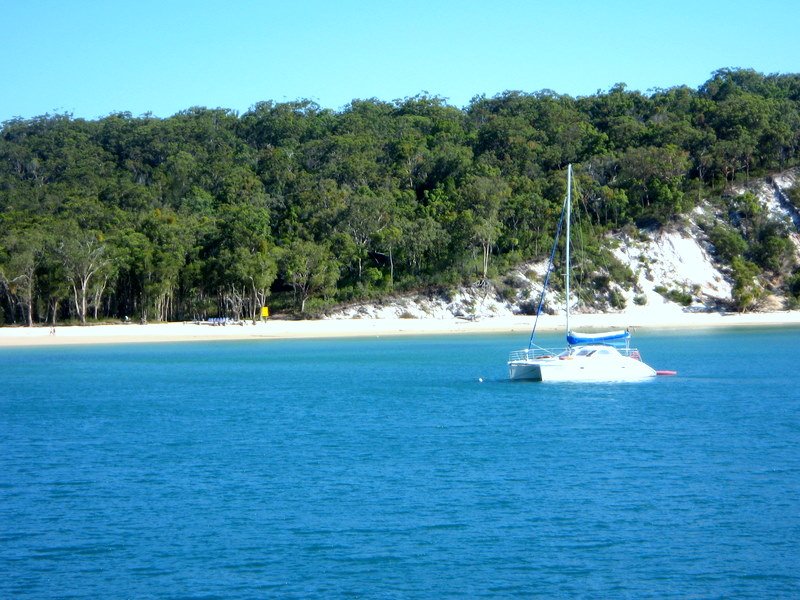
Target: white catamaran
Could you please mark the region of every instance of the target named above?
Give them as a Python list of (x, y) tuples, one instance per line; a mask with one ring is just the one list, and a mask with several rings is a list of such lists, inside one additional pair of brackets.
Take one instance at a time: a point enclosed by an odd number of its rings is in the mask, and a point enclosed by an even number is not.
[[(561, 382), (593, 382), (640, 381), (656, 376), (657, 372), (642, 361), (638, 350), (630, 347), (630, 332), (626, 330), (590, 334), (571, 332), (569, 325), (570, 307), (569, 303), (570, 287), (570, 234), (572, 167), (569, 164), (567, 174), (567, 193), (557, 231), (530, 341), (526, 349), (511, 352), (508, 362), (509, 376), (512, 380), (554, 381)], [(534, 344), (536, 324), (544, 302), (544, 298), (551, 271), (562, 223), (566, 224), (565, 238), (566, 286), (566, 330), (567, 348), (556, 351), (542, 348)]]

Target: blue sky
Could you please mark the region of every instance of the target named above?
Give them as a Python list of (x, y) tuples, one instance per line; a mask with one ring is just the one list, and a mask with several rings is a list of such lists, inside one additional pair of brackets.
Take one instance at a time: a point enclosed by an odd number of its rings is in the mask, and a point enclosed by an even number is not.
[(476, 95), (493, 96), (506, 90), (536, 91), (546, 89), (574, 96), (586, 96), (620, 83), (641, 91), (686, 84), (696, 89), (716, 68), (745, 67), (768, 73), (800, 73), (800, 9), (794, 0), (763, 0), (758, 3), (730, 0), (623, 1), (619, 0), (561, 2), (506, 0), (490, 8), (486, 0), (396, 0), (392, 2), (343, 0), (230, 0), (213, 2), (201, 0), (0, 0), (3, 25), (0, 37), (0, 121), (64, 111), (89, 120), (120, 111), (165, 117), (194, 106), (221, 107), (243, 112), (259, 101), (309, 98), (324, 107), (339, 110), (356, 98), (400, 99), (425, 92), (447, 98), (449, 103), (462, 108)]

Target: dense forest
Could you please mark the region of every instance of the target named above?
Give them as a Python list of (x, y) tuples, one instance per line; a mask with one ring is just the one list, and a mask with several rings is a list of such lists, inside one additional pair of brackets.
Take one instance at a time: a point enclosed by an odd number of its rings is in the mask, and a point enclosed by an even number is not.
[(462, 110), (437, 97), (423, 95), (396, 101), (356, 100), (338, 112), (322, 108), (310, 101), (260, 102), (242, 115), (223, 109), (192, 108), (168, 118), (114, 114), (94, 121), (61, 114), (6, 121), (0, 135), (0, 322), (22, 324), (100, 319), (179, 320), (217, 316), (254, 318), (263, 304), (287, 313), (317, 313), (334, 304), (407, 290), (480, 281), (547, 252), (563, 196), (566, 164), (574, 163), (587, 236), (631, 226), (665, 226), (691, 212), (700, 201), (711, 199), (731, 218), (707, 232), (739, 282), (783, 274), (780, 284), (799, 295), (800, 286), (784, 224), (766, 218), (751, 201), (724, 197), (729, 183), (800, 164), (800, 75), (764, 75), (751, 70), (724, 68), (696, 90), (684, 86), (641, 94), (620, 84), (591, 96), (575, 98), (545, 90), (533, 93), (507, 92), (492, 98), (476, 97)]

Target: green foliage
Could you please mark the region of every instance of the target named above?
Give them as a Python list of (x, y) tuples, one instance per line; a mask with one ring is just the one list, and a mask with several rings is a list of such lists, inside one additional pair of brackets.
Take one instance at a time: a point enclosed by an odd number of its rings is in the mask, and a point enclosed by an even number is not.
[(286, 283), (293, 289), (300, 312), (305, 312), (306, 303), (313, 295), (330, 296), (335, 289), (339, 266), (332, 254), (327, 247), (316, 243), (298, 239), (291, 242), (282, 253), (280, 261), (281, 272)]
[(781, 234), (774, 231), (762, 233), (753, 245), (751, 252), (754, 262), (763, 268), (776, 274), (781, 274), (791, 270), (795, 264), (795, 249), (793, 243), (787, 236), (785, 232)]
[(793, 206), (796, 210), (800, 210), (800, 183), (795, 183), (792, 187), (787, 190), (787, 196), (789, 200)]
[(787, 224), (771, 216), (753, 193), (745, 193), (729, 200), (729, 207), (731, 224), (718, 224), (708, 232), (709, 238), (715, 248), (716, 255), (724, 262), (730, 264), (733, 271), (735, 283), (739, 287), (733, 291), (740, 296), (735, 302), (740, 309), (746, 310), (756, 305), (763, 292), (760, 287), (750, 286), (749, 264), (755, 269), (769, 273), (779, 280), (795, 267), (796, 262), (794, 245), (789, 237), (789, 228)]
[(609, 303), (613, 309), (621, 310), (624, 309), (626, 305), (626, 301), (624, 296), (618, 289), (614, 289), (609, 292)]
[(669, 300), (687, 307), (691, 305), (693, 301), (693, 297), (692, 294), (685, 290), (673, 289), (669, 289), (664, 286), (656, 286), (654, 290)]
[[(454, 285), (487, 277), (518, 262), (543, 256), (551, 246), (564, 192), (564, 168), (575, 163), (576, 205), (589, 221), (579, 225), (586, 249), (576, 251), (576, 281), (589, 283), (600, 274), (627, 289), (634, 279), (601, 247), (606, 232), (636, 224), (665, 225), (686, 213), (715, 186), (800, 163), (800, 75), (764, 75), (744, 69), (722, 69), (696, 91), (683, 86), (642, 95), (620, 84), (589, 97), (573, 98), (548, 91), (529, 93), (509, 91), (492, 98), (476, 97), (463, 111), (427, 94), (396, 101), (355, 100), (337, 113), (309, 101), (259, 102), (241, 116), (230, 110), (193, 107), (166, 119), (118, 113), (92, 122), (60, 114), (7, 121), (0, 131), (0, 310), (7, 322), (124, 317), (167, 320), (214, 315), (251, 316), (266, 299), (289, 306), (290, 294), (297, 310), (318, 311), (338, 300), (373, 297), (391, 290)], [(795, 268), (785, 229), (771, 221), (751, 195), (729, 200), (730, 225), (709, 232), (721, 261), (740, 259), (778, 276)], [(738, 262), (742, 305), (750, 305), (746, 271)], [(622, 302), (607, 284), (602, 294), (611, 304)], [(788, 198), (800, 207), (796, 187)], [(93, 258), (96, 269), (80, 268)]]
[(797, 309), (800, 305), (800, 271), (796, 271), (786, 279), (786, 288), (789, 294), (790, 306), (791, 309)]
[(729, 226), (721, 225), (716, 225), (709, 233), (709, 238), (714, 247), (716, 255), (725, 261), (729, 263), (735, 258), (741, 256), (746, 252), (748, 245), (746, 241), (739, 232)]
[(735, 308), (741, 312), (745, 312), (756, 308), (763, 295), (763, 289), (758, 281), (759, 270), (757, 265), (740, 257), (735, 257), (731, 264), (734, 283), (732, 294)]

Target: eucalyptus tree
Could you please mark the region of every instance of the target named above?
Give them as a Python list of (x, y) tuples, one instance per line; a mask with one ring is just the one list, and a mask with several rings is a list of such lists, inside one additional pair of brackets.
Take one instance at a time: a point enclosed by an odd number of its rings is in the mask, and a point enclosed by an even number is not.
[(608, 149), (614, 151), (624, 151), (629, 148), (641, 145), (647, 134), (647, 123), (653, 113), (653, 105), (650, 98), (637, 91), (629, 91), (625, 83), (617, 83), (604, 93), (599, 92), (595, 95), (578, 100), (578, 104), (588, 115), (590, 121), (595, 128), (607, 136)]
[(535, 107), (536, 99), (530, 95), (515, 91), (502, 94), (491, 99), (477, 98), (473, 100), (468, 110), (471, 119), (476, 128), (476, 138), (474, 146), (476, 156), (482, 157), (484, 161), (499, 167), (504, 174), (534, 174), (540, 165), (541, 154), (544, 149), (545, 135), (535, 124)]
[(214, 229), (206, 245), (205, 281), (216, 289), (222, 310), (232, 312), (235, 318), (240, 318), (246, 313), (254, 319), (270, 293), (270, 289), (277, 275), (276, 253), (270, 230), (270, 210), (255, 198), (253, 202), (242, 201), (221, 205), (217, 212)]
[(510, 192), (507, 198), (501, 204), (498, 211), (498, 218), (501, 222), (501, 234), (498, 240), (499, 249), (504, 253), (513, 253), (513, 259), (518, 260), (525, 256), (537, 256), (548, 244), (545, 238), (557, 217), (557, 213), (552, 209), (551, 204), (543, 194), (540, 181), (524, 177), (518, 177), (508, 180)]
[(66, 276), (69, 281), (77, 314), (81, 324), (86, 324), (89, 301), (93, 294), (98, 288), (104, 289), (104, 283), (113, 264), (108, 252), (108, 247), (102, 240), (102, 236), (98, 231), (83, 230), (74, 222), (68, 222), (63, 225), (61, 236), (61, 242), (56, 249), (62, 261)]
[(388, 191), (373, 192), (367, 188), (361, 188), (348, 196), (346, 206), (339, 216), (339, 228), (351, 238), (354, 244), (356, 251), (355, 259), (357, 264), (357, 277), (360, 282), (363, 274), (363, 264), (376, 238), (384, 228), (390, 225), (393, 201)]
[(12, 230), (5, 233), (0, 240), (0, 281), (7, 296), (10, 305), (19, 307), (26, 325), (30, 327), (34, 321), (34, 307), (37, 279), (37, 272), (42, 264), (46, 245), (45, 240), (41, 233), (33, 228), (18, 230)]
[(132, 257), (131, 265), (139, 278), (142, 296), (141, 311), (143, 318), (147, 319), (151, 317), (157, 321), (165, 321), (175, 317), (176, 310), (175, 301), (180, 281), (180, 274), (185, 265), (190, 249), (195, 242), (192, 219), (181, 216), (168, 208), (152, 210), (140, 216), (134, 236), (139, 235), (138, 241), (128, 238), (132, 250), (136, 249), (136, 255)]
[(629, 148), (619, 159), (619, 175), (615, 185), (626, 190), (628, 200), (632, 205), (634, 219), (654, 219), (663, 224), (675, 215), (680, 214), (690, 208), (690, 204), (683, 191), (683, 183), (690, 167), (688, 153), (674, 146), (669, 145), (663, 148), (655, 147), (645, 147)]
[(394, 288), (395, 282), (396, 261), (399, 253), (401, 262), (403, 258), (404, 239), (409, 235), (410, 224), (420, 209), (420, 205), (416, 201), (414, 190), (395, 190), (392, 194), (390, 190), (385, 190), (385, 205), (386, 213), (382, 219), (384, 223), (382, 227), (373, 233), (371, 241), (371, 250), (375, 256), (382, 259), (382, 266), (388, 260), (389, 271), (388, 288)]
[(419, 280), (423, 274), (432, 274), (444, 264), (449, 264), (450, 258), (447, 254), (447, 250), (450, 244), (450, 234), (438, 220), (424, 213), (401, 224), (403, 234), (398, 249), (407, 273), (414, 280)]
[(282, 249), (280, 261), (280, 269), (284, 282), (291, 287), (298, 303), (300, 312), (305, 312), (307, 300), (315, 296), (329, 296), (334, 293), (339, 275), (339, 265), (330, 251), (327, 245), (300, 239), (295, 239)]
[(461, 188), (461, 202), (465, 221), (470, 224), (472, 241), (480, 246), (482, 253), (481, 275), (483, 280), (487, 278), (490, 258), (493, 247), (501, 232), (501, 222), (499, 216), (500, 207), (511, 197), (511, 189), (503, 179), (497, 176), (485, 175), (470, 176)]
[[(57, 251), (57, 247), (61, 240), (49, 233), (46, 237), (45, 252), (37, 276), (37, 285), (38, 295), (45, 307), (45, 314), (39, 316), (55, 326), (64, 303), (68, 303), (72, 292), (63, 263)], [(58, 227), (52, 227), (48, 231), (56, 232)]]
[(471, 134), (467, 117), (463, 111), (447, 104), (443, 98), (423, 94), (396, 102), (392, 121), (393, 133), (387, 144), (386, 159), (393, 166), (398, 188), (414, 190), (418, 199), (423, 200), (424, 194), (448, 179), (460, 179), (467, 171), (472, 162)]
[(335, 180), (341, 185), (354, 189), (365, 187), (378, 188), (385, 186), (392, 178), (387, 153), (393, 131), (392, 112), (393, 108), (391, 104), (373, 99), (371, 100), (354, 100), (337, 117), (329, 135), (308, 148), (314, 148), (314, 152), (307, 152), (306, 159), (309, 170), (318, 173), (321, 177)]

